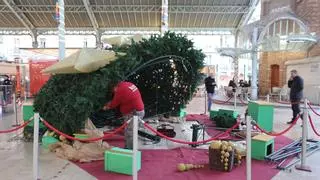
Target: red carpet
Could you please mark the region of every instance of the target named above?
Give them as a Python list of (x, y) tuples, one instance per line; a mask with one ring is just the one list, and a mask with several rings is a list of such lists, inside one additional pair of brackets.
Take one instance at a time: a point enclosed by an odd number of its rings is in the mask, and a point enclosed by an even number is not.
[[(246, 171), (244, 159), (241, 166), (237, 167), (230, 172), (223, 172), (212, 170), (207, 167), (200, 169), (192, 170), (188, 172), (176, 172), (176, 165), (179, 163), (208, 164), (208, 150), (195, 149), (189, 148), (176, 148), (178, 149), (166, 150), (142, 150), (142, 167), (139, 173), (139, 179), (144, 180), (181, 180), (179, 179), (188, 180), (213, 180), (211, 179), (228, 180), (232, 179), (241, 180), (245, 180), (245, 175)], [(81, 164), (77, 163), (78, 166), (97, 178), (100, 179), (132, 180), (132, 177), (130, 176), (107, 172), (104, 171), (104, 161), (99, 161), (97, 162)], [(275, 169), (273, 164), (269, 164), (263, 161), (252, 160), (252, 179), (269, 180), (279, 172), (279, 170)], [(282, 136), (275, 138), (275, 149), (278, 149), (285, 145), (289, 144), (292, 140)], [(122, 146), (124, 142), (114, 141), (109, 142), (114, 145), (116, 144)]]

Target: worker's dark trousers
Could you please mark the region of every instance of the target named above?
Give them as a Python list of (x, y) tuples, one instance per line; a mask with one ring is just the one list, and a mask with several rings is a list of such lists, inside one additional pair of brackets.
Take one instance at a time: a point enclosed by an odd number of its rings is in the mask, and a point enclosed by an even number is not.
[[(292, 105), (291, 103), (293, 113), (292, 122), (294, 121), (298, 114), (300, 114), (301, 110), (300, 109), (300, 99), (296, 100), (291, 100)], [(301, 118), (303, 118), (302, 116)]]
[[(133, 149), (133, 114), (131, 115), (126, 116), (127, 120), (131, 119), (130, 123), (128, 125), (125, 130), (125, 148), (128, 149)], [(143, 119), (143, 118), (145, 114), (144, 110), (142, 111), (137, 111), (136, 110), (135, 115), (137, 115), (139, 119)], [(139, 128), (143, 128), (144, 125), (139, 121), (138, 124), (139, 124)]]

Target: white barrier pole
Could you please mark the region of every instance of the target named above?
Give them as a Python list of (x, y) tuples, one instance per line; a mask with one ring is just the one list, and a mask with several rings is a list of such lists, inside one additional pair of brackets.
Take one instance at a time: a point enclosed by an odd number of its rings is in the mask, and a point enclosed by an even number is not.
[(251, 180), (251, 116), (247, 116), (246, 119), (246, 128), (247, 126), (246, 133), (246, 180)]
[(206, 116), (207, 111), (207, 107), (208, 109), (207, 104), (209, 100), (206, 99), (210, 97), (207, 97), (207, 93), (205, 91), (205, 109), (204, 113)]
[(267, 101), (269, 104), (270, 101), (270, 97), (268, 93), (267, 95)]
[(296, 169), (299, 170), (311, 172), (311, 168), (310, 167), (306, 165), (306, 160), (307, 146), (308, 128), (308, 112), (307, 105), (308, 101), (306, 98), (304, 101), (303, 124), (302, 133), (302, 146), (301, 159), (301, 163), (300, 165), (296, 165)]
[(13, 94), (13, 107), (15, 115), (15, 122), (16, 124), (12, 126), (19, 126), (18, 122), (17, 107), (16, 96), (17, 95)]
[(38, 180), (39, 168), (38, 162), (39, 150), (39, 143), (38, 145), (39, 139), (39, 122), (40, 118), (39, 113), (35, 113), (34, 116), (34, 124), (33, 141), (33, 180)]
[(2, 95), (3, 97), (3, 95), (0, 91), (0, 117), (1, 115), (0, 120), (2, 117), (2, 111), (3, 113), (2, 107), (4, 102), (3, 101)]
[(133, 163), (132, 167), (133, 175), (133, 180), (137, 180), (138, 179), (137, 168), (137, 157), (138, 141), (138, 126), (139, 120), (138, 116), (134, 115), (136, 116), (133, 116), (133, 123), (132, 121), (133, 125)]
[(282, 100), (281, 93), (279, 96), (279, 100), (281, 103)]
[(237, 98), (237, 94), (238, 93), (234, 92), (234, 109), (236, 109)]

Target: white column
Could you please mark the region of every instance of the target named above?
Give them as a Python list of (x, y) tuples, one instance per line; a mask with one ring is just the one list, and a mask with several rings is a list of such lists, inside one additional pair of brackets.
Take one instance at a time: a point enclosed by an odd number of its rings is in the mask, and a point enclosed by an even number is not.
[[(239, 69), (239, 58), (237, 53), (234, 54), (236, 55), (233, 57), (234, 73), (234, 78), (235, 82), (237, 85), (238, 87), (239, 77), (238, 79)], [(235, 48), (237, 48), (238, 44), (238, 33), (239, 35), (238, 31), (236, 31), (235, 36)], [(235, 49), (235, 53), (236, 52), (237, 52), (237, 49)]]
[(257, 79), (257, 60), (257, 46), (258, 32), (258, 28), (254, 28), (253, 32), (252, 41), (252, 54), (251, 52), (252, 60), (252, 79), (251, 86), (252, 90), (251, 95), (251, 100), (256, 100), (258, 99), (257, 94), (258, 96)]
[(238, 68), (239, 64), (238, 57), (237, 56), (233, 58), (234, 72), (234, 80), (237, 85), (238, 88), (239, 83), (238, 85), (239, 80), (238, 76), (239, 72), (239, 66)]
[(59, 5), (59, 25), (58, 29), (59, 41), (59, 60), (61, 61), (65, 56), (65, 18), (64, 0), (60, 0), (58, 1)]
[(162, 4), (161, 19), (161, 32), (162, 36), (167, 30), (168, 32), (168, 0), (162, 0)]
[(35, 113), (34, 116), (34, 124), (33, 141), (33, 180), (38, 180), (39, 178), (39, 167), (38, 163), (39, 149), (39, 143), (38, 145), (39, 139), (39, 122), (40, 118), (39, 113)]
[(246, 180), (251, 180), (251, 116), (247, 116), (246, 119), (246, 129), (247, 127), (246, 132)]
[(31, 34), (32, 42), (32, 48), (38, 48), (38, 44), (39, 46), (37, 38), (38, 36), (36, 31), (33, 31), (32, 36)]
[(138, 126), (139, 120), (138, 116), (134, 115), (136, 116), (133, 116), (133, 123), (132, 121), (133, 125), (133, 163), (132, 167), (133, 173), (133, 180), (137, 180), (138, 179), (137, 166), (137, 157), (138, 141)]
[(96, 40), (96, 48), (98, 49), (102, 49), (103, 47), (103, 45), (101, 39), (101, 33), (102, 35), (101, 31), (97, 30), (99, 31), (96, 31), (96, 36), (95, 34)]

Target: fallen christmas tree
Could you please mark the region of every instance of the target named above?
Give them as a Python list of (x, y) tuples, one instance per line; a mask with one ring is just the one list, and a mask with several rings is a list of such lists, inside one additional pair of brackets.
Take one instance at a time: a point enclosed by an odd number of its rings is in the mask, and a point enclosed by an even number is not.
[[(184, 35), (168, 32), (162, 36), (154, 35), (137, 43), (132, 41), (132, 44), (112, 48), (117, 53), (127, 53), (123, 56), (120, 56), (114, 61), (102, 68), (90, 73), (66, 74), (53, 75), (45, 85), (41, 89), (35, 98), (34, 105), (35, 111), (40, 113), (40, 116), (58, 129), (70, 135), (81, 130), (84, 126), (86, 119), (94, 113), (99, 111), (105, 104), (112, 99), (112, 89), (115, 84), (122, 80), (133, 82), (140, 90), (145, 105), (146, 117), (164, 113), (172, 113), (177, 114), (180, 110), (192, 97), (201, 78), (200, 70), (203, 66), (203, 61), (205, 56), (201, 51), (194, 48), (193, 42), (189, 40)], [(108, 111), (105, 116), (106, 120), (116, 119), (114, 111)]]

